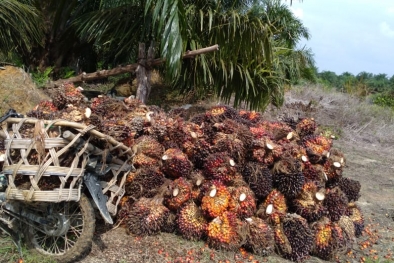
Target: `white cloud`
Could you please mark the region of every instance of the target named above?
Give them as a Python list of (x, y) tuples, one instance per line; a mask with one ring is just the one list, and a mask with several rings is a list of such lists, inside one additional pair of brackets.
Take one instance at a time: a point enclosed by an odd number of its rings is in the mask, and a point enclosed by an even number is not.
[(382, 22), (382, 24), (381, 22), (379, 26), (380, 28), (380, 32), (384, 35), (391, 38), (394, 38), (394, 31), (387, 22)]
[(303, 10), (302, 8), (296, 8), (292, 7), (290, 8), (293, 13), (297, 18), (302, 19), (304, 15)]
[(394, 7), (389, 7), (386, 11), (386, 13), (390, 15), (394, 15)]

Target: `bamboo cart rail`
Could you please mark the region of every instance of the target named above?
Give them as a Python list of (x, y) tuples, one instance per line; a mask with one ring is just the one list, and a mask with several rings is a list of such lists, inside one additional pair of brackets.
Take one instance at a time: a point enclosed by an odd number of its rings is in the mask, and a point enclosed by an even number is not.
[[(0, 137), (4, 140), (6, 150), (2, 173), (8, 176), (9, 185), (6, 192), (7, 198), (25, 201), (47, 201), (51, 202), (72, 201), (79, 201), (81, 190), (81, 183), (85, 172), (85, 168), (92, 156), (102, 157), (101, 166), (107, 168), (104, 181), (100, 181), (104, 194), (108, 195), (107, 208), (114, 216), (117, 211), (117, 206), (124, 194), (124, 186), (128, 173), (133, 169), (132, 160), (135, 152), (129, 147), (111, 137), (96, 130), (94, 126), (87, 126), (83, 124), (62, 120), (40, 120), (32, 118), (9, 118), (2, 123)], [(93, 144), (91, 138), (104, 140), (104, 149)], [(46, 182), (48, 179), (54, 180), (53, 187), (48, 190)], [(109, 154), (111, 154), (110, 163), (105, 163)], [(51, 134), (52, 131), (58, 131), (55, 135)]]

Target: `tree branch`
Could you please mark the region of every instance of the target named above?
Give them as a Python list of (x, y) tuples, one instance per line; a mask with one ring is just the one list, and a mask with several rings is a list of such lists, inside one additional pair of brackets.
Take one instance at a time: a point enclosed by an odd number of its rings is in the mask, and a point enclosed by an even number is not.
[[(138, 63), (134, 63), (124, 66), (119, 66), (116, 68), (108, 70), (101, 70), (96, 72), (90, 73), (83, 73), (77, 76), (72, 77), (67, 79), (61, 79), (54, 81), (49, 82), (45, 87), (48, 88), (54, 88), (58, 87), (64, 83), (69, 82), (73, 83), (77, 82), (90, 81), (120, 74), (125, 73), (134, 72), (137, 68), (139, 64)], [(216, 51), (219, 50), (219, 46), (217, 44), (212, 46), (192, 51), (187, 51), (182, 57), (182, 59), (191, 58), (195, 57), (195, 56)], [(149, 61), (147, 61), (149, 66), (156, 66), (161, 64), (165, 62), (166, 59), (160, 58)]]

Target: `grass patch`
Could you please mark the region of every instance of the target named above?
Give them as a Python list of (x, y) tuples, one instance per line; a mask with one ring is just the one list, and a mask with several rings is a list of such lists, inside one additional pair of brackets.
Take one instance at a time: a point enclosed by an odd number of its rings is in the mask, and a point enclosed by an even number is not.
[[(17, 248), (9, 236), (5, 235), (1, 235), (0, 238), (0, 262), (3, 263), (13, 263), (17, 262), (20, 257)], [(56, 263), (56, 261), (45, 256), (37, 253), (27, 248), (22, 241), (22, 248), (23, 262), (26, 263)]]

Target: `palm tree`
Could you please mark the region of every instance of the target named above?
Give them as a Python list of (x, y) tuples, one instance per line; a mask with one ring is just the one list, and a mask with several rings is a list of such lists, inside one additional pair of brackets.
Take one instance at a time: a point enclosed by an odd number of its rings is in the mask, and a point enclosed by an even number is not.
[[(206, 0), (166, 0), (150, 0), (146, 1), (136, 0), (101, 1), (100, 11), (88, 14), (78, 22), (81, 34), (87, 39), (110, 47), (117, 46), (117, 55), (124, 58), (131, 53), (136, 54), (137, 43), (156, 41), (160, 46), (160, 56), (166, 59), (166, 74), (177, 81), (173, 81), (175, 86), (185, 92), (193, 91), (198, 95), (213, 93), (225, 102), (232, 100), (235, 106), (245, 103), (251, 108), (264, 109), (270, 102), (279, 105), (283, 98), (283, 85), (289, 72), (299, 72), (299, 70), (291, 71), (298, 61), (304, 62), (297, 69), (313, 63), (308, 53), (297, 52), (293, 50), (294, 45), (300, 38), (309, 36), (307, 31), (293, 16), (279, 24), (272, 21), (274, 8), (283, 8), (276, 13), (284, 12), (284, 6), (278, 5), (276, 0), (266, 1), (262, 5), (259, 1), (231, 0), (226, 1)], [(181, 55), (187, 50), (193, 50), (212, 45), (219, 44), (221, 51), (203, 55), (187, 60), (181, 60)], [(268, 9), (267, 4), (273, 6)], [(287, 68), (288, 73), (282, 71)], [(265, 20), (270, 16), (270, 21)], [(285, 56), (288, 61), (284, 61)]]
[(0, 3), (0, 53), (5, 57), (9, 56), (13, 53), (29, 53), (34, 45), (40, 45), (43, 35), (43, 29), (39, 12), (26, 1), (23, 2), (15, 0), (2, 0)]

